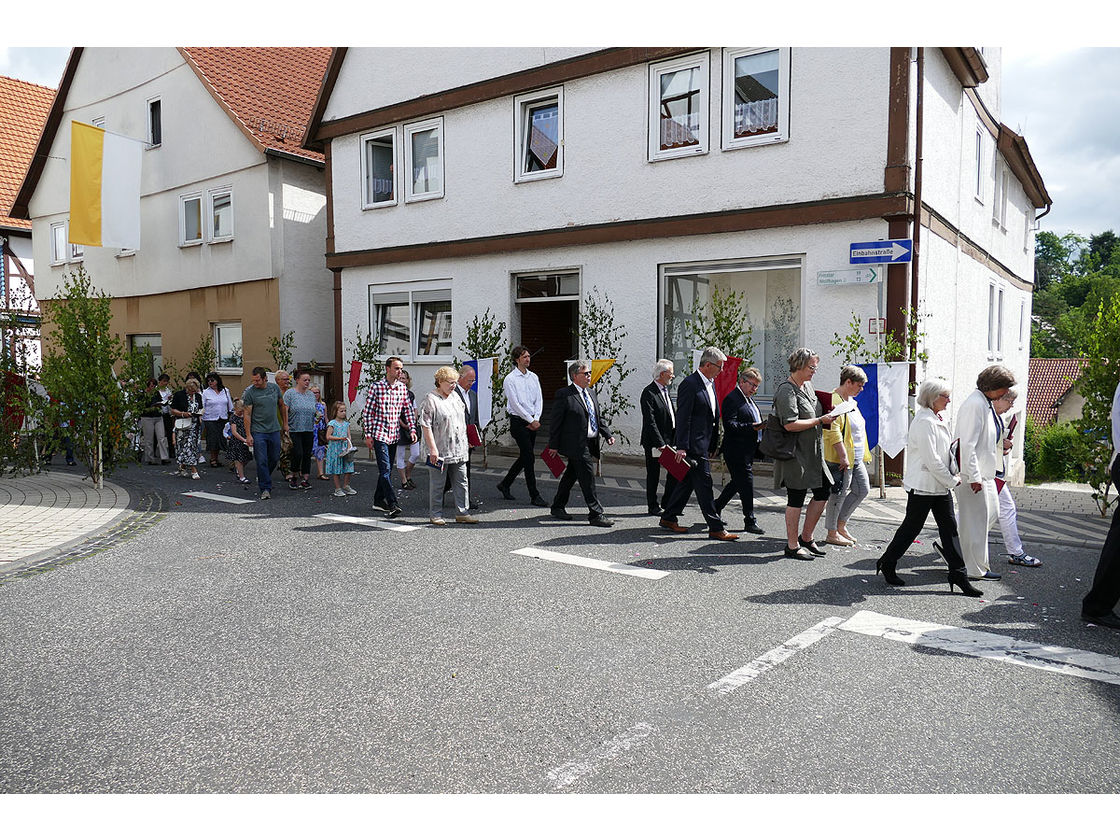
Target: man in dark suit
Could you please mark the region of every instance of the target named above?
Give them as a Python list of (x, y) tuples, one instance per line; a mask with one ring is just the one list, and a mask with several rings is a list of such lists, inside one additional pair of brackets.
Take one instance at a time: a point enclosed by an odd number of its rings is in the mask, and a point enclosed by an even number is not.
[(603, 515), (603, 509), (597, 498), (595, 487), (593, 459), (598, 457), (600, 451), (599, 438), (605, 439), (608, 445), (614, 445), (614, 438), (600, 414), (595, 393), (590, 387), (591, 371), (589, 361), (579, 360), (569, 365), (569, 376), (574, 384), (560, 389), (556, 392), (550, 417), (548, 450), (559, 453), (568, 458), (567, 466), (561, 477), (557, 491), (551, 506), (551, 512), (554, 517), (565, 520), (573, 518), (565, 509), (572, 486), (578, 481), (589, 510), (589, 524), (609, 528), (615, 523)]
[(640, 442), (645, 451), (647, 508), (650, 515), (661, 515), (666, 502), (677, 482), (672, 474), (667, 473), (664, 492), (659, 505), (657, 498), (657, 492), (661, 469), (659, 459), (662, 449), (672, 445), (674, 433), (674, 410), (668, 388), (674, 377), (674, 366), (672, 360), (662, 359), (656, 362), (653, 372), (653, 381), (643, 389), (640, 399), (640, 407), (643, 421)]
[[(468, 426), (473, 424), (478, 430), (479, 426), (478, 400), (476, 391), (471, 390), (476, 378), (475, 369), (469, 365), (464, 365), (460, 371), (458, 381), (455, 388), (456, 395), (463, 403), (465, 419)], [(466, 465), (468, 484), (468, 496), (470, 509), (479, 509), (481, 504), (470, 492), (470, 481), (471, 467), (469, 453)], [(451, 474), (449, 470), (443, 490), (445, 494), (451, 490)]]
[(728, 533), (725, 524), (714, 508), (712, 479), (708, 459), (716, 454), (718, 443), (719, 411), (713, 383), (727, 357), (722, 351), (714, 347), (707, 347), (702, 352), (698, 370), (686, 377), (678, 388), (676, 418), (675, 441), (678, 463), (688, 457), (693, 465), (683, 480), (679, 482), (668, 499), (659, 526), (679, 534), (688, 530), (677, 522), (690, 495), (695, 491), (698, 504), (708, 526), (709, 538), (727, 541), (738, 539), (738, 535)]
[(763, 424), (759, 410), (753, 399), (761, 380), (761, 373), (754, 367), (739, 371), (737, 385), (725, 398), (721, 406), (721, 412), (724, 429), (723, 455), (731, 476), (731, 480), (715, 502), (715, 509), (719, 514), (737, 491), (743, 506), (745, 520), (744, 531), (756, 534), (765, 533), (756, 523), (753, 504), (753, 460), (756, 454), (760, 430)]

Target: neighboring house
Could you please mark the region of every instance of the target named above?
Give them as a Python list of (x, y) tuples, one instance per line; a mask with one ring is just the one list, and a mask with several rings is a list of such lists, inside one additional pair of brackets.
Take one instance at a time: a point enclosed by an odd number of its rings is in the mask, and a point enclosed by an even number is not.
[[(301, 148), (301, 140), (330, 55), (330, 48), (74, 48), (32, 164), (16, 199), (13, 216), (32, 220), (40, 299), (56, 297), (69, 270), (82, 263), (96, 287), (113, 297), (113, 326), (129, 346), (151, 346), (158, 366), (170, 357), (183, 373), (202, 336), (213, 336), (216, 368), (236, 395), (248, 384), (253, 366), (273, 367), (267, 339), (295, 331), (295, 362), (330, 362), (335, 357), (331, 276), (322, 263), (326, 224), (323, 154)], [(76, 120), (148, 142), (143, 155), (141, 189), (141, 246), (137, 250), (85, 247), (68, 243), (70, 122)]]
[(36, 367), (40, 361), (39, 331), (23, 322), (40, 314), (35, 295), (31, 221), (11, 217), (8, 213), (26, 173), (55, 95), (54, 89), (0, 75), (0, 311), (0, 332), (11, 353), (23, 348), (19, 354), (32, 367)]
[(1043, 426), (1080, 419), (1085, 401), (1080, 392), (1078, 381), (1089, 360), (1072, 358), (1066, 359), (1032, 358), (1029, 363), (1029, 370), (1026, 407), (1026, 413), (1037, 425)]
[[(922, 315), (929, 361), (914, 376), (944, 375), (963, 399), (981, 368), (999, 360), (1026, 378), (1036, 210), (1051, 203), (1023, 139), (999, 121), (999, 50), (971, 48), (713, 48), (559, 48), (335, 49), (305, 140), (306, 147), (325, 151), (328, 180), (327, 266), (336, 274), (340, 334), (380, 333), (383, 352), (401, 354), (419, 382), (456, 354), (470, 320), (487, 309), (510, 326), (511, 342), (528, 345), (548, 399), (563, 382), (563, 360), (573, 355), (580, 301), (595, 288), (608, 295), (627, 334), (624, 354), (635, 373), (627, 382), (634, 405), (657, 357), (675, 359), (679, 378), (693, 367), (685, 326), (715, 287), (745, 292), (766, 395), (787, 376), (786, 355), (797, 346), (810, 346), (823, 356), (817, 387), (835, 387), (840, 365), (829, 344), (856, 317), (865, 330), (877, 315), (898, 331), (913, 299)], [(920, 237), (916, 274), (909, 264), (878, 267), (883, 281), (832, 285), (835, 269), (848, 269), (851, 243)], [(636, 410), (611, 422), (637, 446), (641, 418)]]

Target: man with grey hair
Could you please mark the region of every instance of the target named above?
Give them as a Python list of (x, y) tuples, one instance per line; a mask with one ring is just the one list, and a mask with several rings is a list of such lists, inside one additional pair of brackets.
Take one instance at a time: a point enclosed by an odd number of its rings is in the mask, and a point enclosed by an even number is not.
[(756, 523), (753, 501), (753, 463), (763, 422), (760, 411), (753, 398), (761, 382), (761, 372), (757, 368), (751, 367), (738, 371), (737, 386), (724, 398), (721, 408), (724, 430), (723, 456), (732, 477), (714, 504), (716, 512), (720, 513), (736, 492), (739, 494), (744, 513), (744, 531), (755, 534), (764, 534), (763, 530)]
[(646, 488), (647, 508), (650, 515), (661, 515), (666, 502), (677, 482), (671, 473), (666, 474), (665, 488), (659, 505), (657, 497), (657, 492), (661, 469), (659, 458), (662, 450), (672, 444), (675, 422), (673, 404), (668, 388), (674, 377), (674, 363), (667, 359), (659, 359), (653, 367), (653, 381), (644, 388), (640, 397), (640, 407), (642, 416), (641, 445), (644, 449), (646, 465)]
[(725, 541), (736, 540), (738, 535), (727, 533), (726, 525), (715, 510), (709, 459), (714, 456), (718, 448), (719, 407), (713, 383), (728, 356), (716, 347), (707, 347), (702, 352), (698, 369), (684, 379), (678, 389), (675, 437), (676, 458), (679, 463), (687, 457), (693, 464), (683, 480), (679, 482), (668, 499), (659, 527), (679, 534), (688, 530), (677, 521), (693, 491), (708, 526), (709, 538)]
[(614, 444), (614, 438), (601, 415), (595, 394), (591, 387), (591, 364), (583, 359), (569, 364), (568, 372), (573, 384), (559, 389), (556, 393), (550, 414), (548, 451), (558, 452), (569, 459), (551, 506), (551, 514), (558, 519), (569, 520), (573, 518), (565, 509), (572, 486), (578, 481), (589, 510), (589, 524), (601, 527), (610, 527), (615, 523), (604, 516), (604, 511), (596, 496), (593, 459), (600, 455), (599, 439), (603, 438), (609, 446)]

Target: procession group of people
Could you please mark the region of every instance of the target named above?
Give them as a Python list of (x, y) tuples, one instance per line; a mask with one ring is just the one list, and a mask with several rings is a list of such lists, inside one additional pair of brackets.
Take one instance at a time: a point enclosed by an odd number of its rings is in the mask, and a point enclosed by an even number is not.
[[(728, 358), (718, 347), (701, 350), (698, 368), (681, 381), (674, 400), (669, 390), (675, 376), (673, 361), (658, 359), (640, 399), (648, 513), (658, 518), (658, 527), (677, 534), (688, 530), (679, 520), (693, 495), (711, 540), (737, 541), (723, 513), (736, 495), (744, 513), (743, 533), (763, 535), (754, 513), (754, 468), (767, 420), (785, 443), (773, 454), (775, 487), (786, 490), (784, 557), (808, 561), (828, 553), (814, 537), (820, 518), (825, 516), (825, 544), (846, 548), (858, 543), (848, 526), (871, 486), (866, 466), (872, 461), (866, 423), (855, 400), (868, 380), (860, 366), (844, 366), (826, 406), (812, 386), (820, 357), (809, 348), (797, 348), (788, 358), (789, 376), (775, 388), (771, 418), (764, 418), (754, 397), (763, 379), (757, 367), (738, 370), (736, 387), (718, 400), (714, 384)], [(1014, 427), (1015, 375), (999, 363), (982, 370), (951, 425), (946, 412), (952, 393), (945, 379), (929, 378), (917, 387), (917, 408), (908, 431), (903, 486), (908, 496), (904, 518), (875, 566), (888, 586), (906, 586), (897, 566), (933, 513), (940, 539), (932, 545), (947, 565), (949, 589), (974, 598), (983, 594), (973, 583), (1001, 578), (991, 567), (987, 533), (999, 522), (1009, 563), (1032, 568), (1043, 564), (1025, 552), (1018, 533), (1015, 504), (1004, 475)], [(308, 490), (314, 461), (318, 479), (334, 481), (334, 496), (353, 495), (354, 452), (345, 402), (324, 405), (308, 371), (278, 372), (273, 383), (259, 366), (241, 397), (234, 400), (217, 373), (189, 374), (182, 391), (171, 392), (166, 376), (148, 383), (152, 398), (142, 417), (144, 448), (149, 462), (166, 463), (173, 451), (179, 474), (197, 478), (204, 445), (212, 467), (223, 449), (242, 483), (248, 483), (243, 464), (255, 460), (261, 500), (271, 498), (272, 474), (279, 465), (292, 490)], [(400, 357), (389, 357), (384, 378), (370, 386), (360, 420), (366, 444), (378, 466), (373, 504), (394, 519), (403, 513), (392, 475), (395, 465), (402, 489), (413, 489), (412, 470), (418, 462), (431, 469), (428, 512), (432, 525), (444, 525), (444, 498), (451, 492), (455, 523), (476, 525), (479, 502), (470, 492), (470, 448), (480, 442), (475, 368), (440, 367), (434, 374), (434, 389), (418, 400)], [(514, 368), (502, 381), (510, 428), (519, 453), (496, 488), (505, 500), (514, 501), (513, 484), (522, 475), (531, 505), (549, 508), (553, 518), (573, 520), (567, 509), (574, 485), (579, 484), (591, 526), (612, 527), (597, 494), (593, 462), (616, 440), (599, 408), (589, 360), (569, 364), (569, 383), (552, 400), (543, 458), (563, 473), (551, 502), (542, 497), (536, 482), (535, 448), (544, 410), (543, 394), (526, 346), (511, 350)], [(1120, 627), (1113, 609), (1120, 591), (1120, 519), (1114, 519), (1093, 590), (1085, 601), (1083, 619)], [(714, 493), (711, 464), (722, 456), (730, 478), (718, 497)], [(1120, 386), (1114, 404), (1114, 439), (1120, 445)]]

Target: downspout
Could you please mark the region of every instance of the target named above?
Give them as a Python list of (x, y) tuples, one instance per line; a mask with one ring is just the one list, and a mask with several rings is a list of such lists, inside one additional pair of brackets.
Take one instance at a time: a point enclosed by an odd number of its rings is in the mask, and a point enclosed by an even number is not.
[[(910, 311), (908, 320), (916, 319), (919, 303), (919, 271), (922, 200), (923, 147), (923, 99), (924, 77), (924, 48), (917, 47), (916, 123), (916, 134), (914, 180), (914, 194), (913, 245), (911, 267)], [(909, 344), (909, 357), (912, 363), (909, 368), (909, 380), (912, 384), (917, 382), (917, 335), (912, 335)]]

